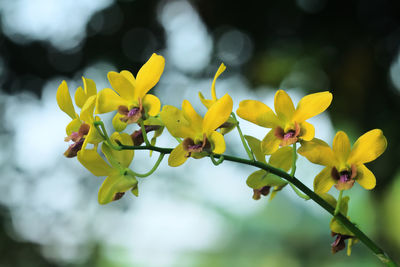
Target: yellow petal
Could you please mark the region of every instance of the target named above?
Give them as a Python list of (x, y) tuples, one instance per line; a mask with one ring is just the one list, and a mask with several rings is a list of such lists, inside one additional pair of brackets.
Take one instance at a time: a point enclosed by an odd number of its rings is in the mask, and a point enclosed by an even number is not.
[(127, 101), (138, 101), (138, 99), (135, 99), (134, 96), (135, 87), (133, 85), (126, 77), (126, 73), (125, 71), (125, 75), (120, 73), (114, 72), (109, 72), (107, 76), (110, 83), (112, 87), (119, 95), (121, 97)]
[(180, 138), (184, 138), (189, 137), (193, 139), (195, 138), (196, 134), (196, 132), (189, 126), (191, 126), (187, 120), (183, 115), (182, 111), (177, 108), (173, 106), (167, 105), (165, 105), (162, 110), (160, 114), (162, 120), (168, 130), (172, 136)]
[[(330, 223), (330, 230), (335, 233), (340, 233), (338, 234), (345, 235), (354, 236), (354, 234), (350, 231), (338, 220), (334, 217), (333, 217)], [(352, 238), (350, 238), (349, 241), (349, 243), (351, 239), (352, 241)]]
[[(89, 130), (89, 131), (85, 139), (88, 143), (95, 144), (97, 144), (103, 141), (104, 140), (99, 133), (95, 127), (91, 123)], [(85, 147), (81, 148), (84, 149), (84, 148)]]
[(254, 154), (256, 160), (261, 162), (266, 163), (265, 158), (265, 156), (261, 149), (261, 141), (256, 138), (251, 136), (246, 135), (244, 136), (250, 148)]
[(274, 103), (275, 111), (279, 119), (286, 122), (291, 121), (292, 118), (295, 111), (295, 108), (292, 101), (290, 97), (286, 92), (282, 90), (278, 90), (275, 95), (274, 99)]
[(181, 142), (176, 148), (172, 150), (171, 154), (169, 156), (168, 161), (168, 165), (172, 167), (176, 167), (182, 165), (187, 159), (187, 157), (185, 156), (188, 152), (183, 149), (183, 146)]
[(202, 129), (203, 119), (194, 109), (190, 102), (186, 100), (185, 99), (182, 103), (182, 113), (186, 120), (189, 124), (192, 129), (197, 133), (201, 135), (201, 139), (202, 137)]
[(256, 189), (260, 189), (265, 186), (275, 186), (279, 187), (284, 186), (288, 183), (279, 177), (271, 173), (269, 173), (263, 170), (259, 170), (254, 172), (247, 178), (246, 183), (250, 188)]
[(225, 95), (212, 105), (206, 114), (205, 114), (203, 122), (203, 132), (207, 135), (213, 131), (214, 131), (224, 123), (227, 121), (232, 111), (233, 106), (233, 102), (231, 97), (227, 94), (225, 94)]
[(275, 136), (274, 129), (271, 129), (264, 138), (261, 143), (261, 148), (264, 154), (270, 155), (271, 154), (278, 150), (281, 140), (280, 140)]
[(356, 165), (369, 162), (374, 160), (382, 154), (385, 150), (387, 146), (387, 141), (383, 133), (380, 129), (374, 129), (362, 135), (355, 143), (350, 153), (348, 160), (349, 164), (356, 164)]
[(321, 165), (328, 166), (332, 166), (330, 167), (337, 165), (337, 161), (335, 156), (332, 150), (329, 146), (328, 144), (321, 140), (316, 138), (312, 140), (307, 142), (302, 142), (302, 144), (298, 151), (299, 154), (307, 158), (310, 162)]
[(97, 176), (106, 176), (111, 175), (114, 173), (118, 172), (118, 170), (114, 169), (105, 162), (102, 158), (97, 152), (97, 151), (91, 149), (89, 150), (81, 150), (79, 151), (77, 156), (80, 163), (94, 175)]
[(334, 138), (332, 148), (334, 153), (336, 157), (339, 162), (339, 166), (345, 165), (347, 161), (350, 151), (351, 147), (349, 139), (346, 133), (342, 131), (338, 131), (340, 132), (337, 132)]
[(67, 84), (64, 80), (58, 88), (56, 95), (57, 102), (60, 109), (73, 119), (77, 117), (68, 88)]
[(75, 102), (78, 107), (82, 108), (88, 98), (94, 95), (96, 95), (97, 91), (95, 82), (93, 80), (82, 77), (83, 83), (84, 85), (84, 89), (81, 88), (83, 87), (80, 87), (76, 90), (74, 98), (75, 98)]
[(145, 63), (139, 71), (136, 78), (136, 88), (135, 93), (137, 93), (137, 96), (141, 98), (151, 89), (156, 85), (160, 78), (163, 72), (165, 64), (165, 60), (163, 57), (153, 53), (149, 60)]
[(143, 98), (143, 106), (146, 112), (151, 116), (155, 116), (159, 114), (161, 106), (161, 103), (159, 99), (155, 96), (150, 94), (146, 94)]
[(124, 193), (129, 189), (137, 187), (137, 181), (134, 176), (128, 175), (122, 175), (118, 173), (110, 176), (106, 178), (99, 190), (98, 195), (98, 202), (101, 204), (106, 204), (114, 200), (120, 199), (119, 198), (115, 196), (119, 193)]
[(86, 78), (82, 77), (83, 82), (84, 86), (84, 90), (87, 97), (88, 98), (92, 96), (97, 94), (97, 91), (95, 82), (91, 79)]
[(286, 172), (292, 167), (293, 159), (293, 148), (289, 146), (279, 148), (275, 153), (274, 152), (271, 156), (269, 160), (269, 164), (275, 167), (285, 170)]
[(307, 141), (311, 141), (314, 137), (315, 133), (315, 129), (313, 125), (309, 123), (304, 121), (305, 122), (300, 123), (300, 136), (299, 136), (302, 140)]
[(76, 105), (81, 109), (84, 104), (86, 100), (86, 96), (82, 87), (78, 87), (75, 93), (74, 97)]
[[(350, 231), (335, 217), (333, 217), (330, 223), (330, 230), (335, 233), (338, 233), (343, 235), (354, 236), (354, 234)], [(339, 210), (341, 214), (342, 214), (345, 216), (347, 215), (348, 205), (349, 199), (351, 199), (347, 196), (344, 196), (341, 201)], [(349, 239), (349, 241), (351, 240), (353, 239)]]
[(205, 99), (202, 93), (200, 91), (199, 93), (199, 97), (203, 105), (208, 109), (216, 102), (212, 100)]
[(67, 136), (71, 135), (72, 132), (78, 132), (80, 127), (82, 123), (79, 119), (80, 118), (75, 118), (77, 119), (74, 119), (67, 125), (66, 130)]
[(253, 100), (245, 100), (240, 102), (239, 107), (236, 112), (239, 117), (263, 127), (269, 128), (273, 128), (280, 125), (281, 123), (278, 118), (275, 114), (268, 106), (263, 103), (259, 101)]
[(222, 64), (221, 62), (221, 64), (217, 71), (215, 75), (212, 83), (211, 90), (212, 99), (215, 101), (217, 101), (217, 99), (215, 87), (216, 79), (225, 71), (226, 67), (223, 62)]
[[(114, 154), (115, 156), (119, 161), (120, 162), (121, 166), (127, 168), (131, 163), (133, 159), (134, 155), (134, 150), (122, 150), (120, 151), (114, 150)], [(129, 146), (133, 146), (133, 141), (130, 135), (126, 133), (113, 133), (110, 137), (111, 141), (117, 144), (116, 140), (120, 142), (119, 143)]]
[[(110, 163), (111, 163), (115, 166), (121, 168), (128, 168), (131, 163), (133, 159), (134, 155), (134, 150), (120, 150), (120, 151), (110, 148), (107, 144), (103, 143), (102, 147), (102, 151)], [(113, 144), (118, 145), (117, 144), (116, 140), (125, 145), (132, 146), (133, 144), (132, 138), (126, 133), (120, 133), (114, 132), (111, 136), (110, 138), (113, 143)]]
[(127, 106), (128, 106), (128, 102), (124, 99), (122, 98), (112, 90), (108, 88), (106, 88), (99, 92), (97, 98), (96, 109), (95, 114), (100, 114), (110, 112), (116, 110), (117, 110), (120, 105)]
[(326, 90), (325, 92), (321, 92), (307, 95), (301, 99), (295, 111), (293, 116), (293, 120), (299, 123), (304, 121), (321, 113), (326, 110), (329, 106), (332, 100), (332, 94)]
[(225, 152), (226, 146), (224, 138), (222, 134), (218, 132), (214, 131), (214, 133), (213, 131), (209, 137), (208, 137), (211, 142), (213, 146), (213, 150), (212, 152), (216, 154), (221, 154)]
[(121, 118), (125, 116), (126, 115), (119, 114), (121, 113), (116, 113), (112, 120), (112, 124), (116, 132), (121, 132), (127, 127), (127, 123), (122, 121), (121, 122)]
[(376, 185), (376, 179), (374, 175), (365, 165), (361, 164), (357, 166), (357, 172), (356, 181), (364, 188), (368, 190), (369, 190), (373, 189)]
[(319, 194), (323, 194), (328, 192), (333, 185), (335, 184), (335, 180), (332, 178), (331, 173), (331, 167), (326, 167), (315, 177), (314, 182), (314, 189), (315, 193)]
[(124, 70), (119, 73), (124, 76), (132, 85), (135, 89), (136, 85), (136, 81), (133, 75), (130, 71)]
[(80, 119), (86, 123), (92, 123), (94, 120), (93, 113), (95, 108), (96, 100), (96, 95), (92, 95), (94, 96), (89, 97), (83, 106), (81, 111), (80, 118)]

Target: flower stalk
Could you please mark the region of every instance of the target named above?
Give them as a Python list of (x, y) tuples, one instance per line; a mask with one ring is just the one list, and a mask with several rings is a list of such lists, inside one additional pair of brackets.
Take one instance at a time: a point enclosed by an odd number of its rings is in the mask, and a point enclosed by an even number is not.
[(252, 152), (247, 143), (244, 137), (240, 127), (239, 124), (239, 122), (236, 117), (234, 113), (232, 111), (231, 115), (236, 125), (236, 127), (238, 131), (242, 143), (250, 160), (254, 161), (254, 157)]
[(141, 129), (144, 141), (147, 146), (151, 145), (150, 144), (149, 139), (148, 141), (147, 133), (145, 128), (144, 123), (142, 120), (139, 124), (140, 124)]
[(103, 122), (101, 121), (95, 121), (94, 124), (95, 127), (98, 132), (105, 140), (105, 141), (112, 149), (117, 150), (121, 150), (121, 147), (118, 145), (114, 145), (111, 141), (108, 135)]
[(340, 212), (340, 207), (343, 194), (343, 191), (345, 190), (341, 190), (340, 189), (339, 194), (336, 207), (334, 212), (334, 216), (337, 216)]
[(157, 169), (162, 161), (165, 155), (164, 153), (160, 153), (160, 154), (155, 164), (152, 168), (152, 169), (147, 172), (148, 173), (140, 174), (130, 169), (127, 169), (128, 172), (134, 176), (138, 177), (143, 178), (147, 177), (154, 173)]
[[(388, 267), (399, 267), (394, 261), (390, 259), (388, 255), (352, 222), (350, 220), (340, 213), (335, 216), (335, 209), (331, 205), (310, 189), (294, 176), (287, 173), (282, 170), (262, 162), (254, 160), (250, 160), (228, 155), (220, 154), (212, 154), (213, 159), (223, 157), (224, 161), (229, 161), (252, 166), (268, 171), (286, 180), (320, 206), (329, 213), (334, 216), (365, 245)], [(121, 144), (120, 147), (123, 150), (151, 150), (166, 154), (170, 154), (173, 149), (171, 148), (165, 148), (154, 146), (128, 146)]]

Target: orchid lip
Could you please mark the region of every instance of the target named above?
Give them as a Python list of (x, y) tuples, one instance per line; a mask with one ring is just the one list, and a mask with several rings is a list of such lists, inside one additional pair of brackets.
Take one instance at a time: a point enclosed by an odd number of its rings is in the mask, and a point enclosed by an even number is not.
[[(141, 130), (137, 130), (131, 134), (131, 137), (133, 141), (135, 146), (141, 145), (144, 141), (144, 139), (143, 134)], [(162, 127), (158, 125), (145, 125), (145, 132), (148, 133), (152, 131), (155, 131)]]
[(76, 142), (75, 142), (69, 146), (67, 150), (65, 151), (64, 155), (69, 158), (71, 158), (77, 156), (77, 154), (81, 149), (84, 142), (85, 138), (81, 138)]
[(338, 182), (335, 186), (338, 190), (346, 190), (351, 188), (354, 184), (356, 175), (357, 175), (357, 169), (355, 165), (353, 164), (350, 169), (346, 169), (339, 172), (335, 167), (332, 168), (331, 173), (332, 178)]
[(200, 143), (196, 144), (193, 139), (189, 138), (185, 138), (182, 143), (183, 147), (184, 150), (188, 152), (186, 156), (186, 157), (190, 157), (192, 152), (197, 153), (199, 153), (203, 151), (209, 151), (211, 147), (212, 146), (204, 134), (203, 139)]
[(128, 117), (132, 117), (137, 114), (140, 110), (140, 109), (136, 107), (134, 108), (133, 108), (129, 111), (127, 115)]
[(352, 237), (348, 235), (344, 235), (337, 233), (332, 232), (332, 236), (335, 236), (336, 234), (336, 237), (335, 241), (331, 244), (332, 252), (333, 253), (337, 253), (339, 251), (344, 249), (346, 245), (345, 242), (345, 240), (350, 238)]
[(286, 131), (282, 128), (278, 126), (277, 128), (276, 126), (274, 133), (276, 137), (277, 138), (281, 140), (280, 146), (285, 146), (293, 144), (297, 142), (300, 134), (300, 127), (298, 123), (296, 121), (294, 124), (294, 129), (291, 129), (285, 132)]

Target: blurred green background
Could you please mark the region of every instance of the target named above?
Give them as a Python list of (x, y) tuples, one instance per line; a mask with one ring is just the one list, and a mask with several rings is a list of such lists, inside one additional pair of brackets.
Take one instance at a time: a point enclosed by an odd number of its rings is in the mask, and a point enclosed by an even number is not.
[[(140, 183), (140, 197), (126, 196), (121, 200), (104, 207), (97, 204), (97, 190), (101, 183), (75, 161), (61, 157), (67, 145), (63, 142), (64, 128), (69, 119), (56, 106), (55, 93), (61, 81), (66, 79), (72, 92), (80, 85), (82, 75), (95, 80), (99, 90), (109, 86), (106, 77), (107, 71), (127, 69), (135, 73), (154, 51), (166, 57), (166, 67), (160, 83), (154, 90), (164, 104), (179, 106), (183, 99), (194, 101), (197, 109), (202, 109), (196, 94), (200, 90), (208, 97), (213, 75), (222, 61), (227, 65), (227, 70), (216, 83), (219, 97), (227, 92), (233, 97), (236, 107), (241, 100), (252, 98), (272, 105), (274, 92), (280, 88), (288, 91), (296, 103), (304, 94), (328, 90), (335, 95), (332, 104), (326, 113), (315, 118), (316, 136), (330, 143), (336, 131), (345, 130), (353, 142), (366, 131), (376, 128), (382, 129), (388, 141), (388, 148), (380, 158), (367, 165), (377, 177), (377, 188), (368, 192), (357, 186), (352, 189), (349, 213), (352, 220), (396, 260), (400, 263), (400, 137), (399, 132), (400, 96), (400, 1), (330, 1), (326, 0), (234, 1), (83, 0), (78, 2), (65, 0), (5, 0), (0, 2), (0, 256), (0, 266), (99, 266), (103, 267), (144, 266), (383, 266), (363, 244), (355, 244), (351, 258), (341, 252), (332, 256), (330, 249), (329, 215), (317, 206), (297, 198), (288, 187), (272, 201), (251, 199), (252, 191), (245, 185), (245, 178), (254, 170), (228, 163), (216, 168), (206, 160), (192, 161), (177, 169), (168, 168), (164, 162), (159, 172)], [(297, 175), (310, 187), (319, 169), (300, 157)], [(228, 154), (245, 156), (235, 132), (228, 137)], [(146, 154), (137, 153), (133, 166), (140, 171), (151, 167)], [(267, 130), (242, 122), (244, 132), (262, 138)], [(174, 143), (167, 138), (159, 144), (171, 147)]]

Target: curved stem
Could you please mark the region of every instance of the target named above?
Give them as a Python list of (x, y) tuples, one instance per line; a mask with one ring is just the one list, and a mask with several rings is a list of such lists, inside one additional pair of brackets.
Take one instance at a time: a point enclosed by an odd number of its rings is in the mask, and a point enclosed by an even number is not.
[[(121, 150), (121, 146), (117, 145), (114, 145), (110, 139), (108, 135), (103, 122), (101, 121), (96, 121), (93, 123), (96, 129), (99, 133), (105, 140), (108, 146), (109, 145), (112, 149), (117, 150)], [(101, 131), (100, 129), (99, 127), (101, 127)]]
[(130, 169), (127, 171), (129, 172), (135, 176), (138, 177), (144, 178), (149, 176), (156, 171), (156, 170), (162, 161), (165, 154), (164, 153), (160, 153), (159, 157), (156, 162), (152, 169), (146, 173), (142, 174), (137, 173)]
[(235, 122), (236, 126), (237, 129), (241, 140), (244, 147), (249, 158), (249, 159), (254, 161), (254, 157), (253, 154), (246, 141), (241, 130), (240, 125), (239, 127), (239, 122), (236, 117), (234, 113), (232, 111), (231, 115)]
[[(291, 183), (306, 195), (333, 216), (335, 212), (335, 208), (310, 189), (294, 176), (292, 176), (284, 171), (262, 162), (240, 158), (238, 157), (226, 155), (214, 154), (213, 158), (219, 158), (223, 157), (225, 160), (256, 167), (272, 173), (286, 180)], [(385, 264), (390, 267), (394, 267), (398, 266), (395, 262), (391, 260), (381, 248), (377, 245), (353, 223), (343, 215), (340, 213), (335, 217), (379, 258)], [(126, 146), (121, 144), (121, 149), (140, 150), (152, 150), (167, 154), (171, 153), (172, 148), (164, 148), (153, 146)]]
[(143, 138), (146, 145), (149, 146), (150, 144), (149, 140), (148, 139), (146, 130), (144, 124), (143, 119), (141, 122), (140, 120), (140, 124), (139, 122), (141, 129)]
[(224, 156), (222, 156), (217, 160), (215, 160), (214, 155), (215, 154), (210, 154), (209, 156), (213, 164), (216, 166), (220, 165), (224, 160)]
[[(293, 146), (292, 160), (292, 164), (290, 176), (294, 177), (296, 171), (297, 153), (297, 143), (294, 143)], [(300, 192), (293, 184), (289, 182), (289, 184), (293, 190), (299, 197), (304, 199), (305, 200), (309, 200), (310, 198), (310, 197)]]

